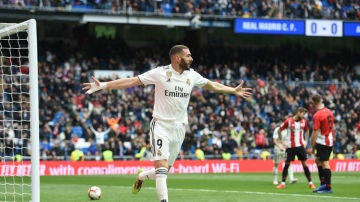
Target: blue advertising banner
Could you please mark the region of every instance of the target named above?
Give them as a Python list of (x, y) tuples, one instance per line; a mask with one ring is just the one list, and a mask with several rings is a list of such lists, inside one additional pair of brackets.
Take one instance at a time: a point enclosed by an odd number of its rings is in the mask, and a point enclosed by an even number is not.
[(360, 22), (344, 22), (344, 36), (355, 36), (360, 37)]
[(305, 22), (300, 20), (284, 20), (262, 19), (251, 19), (237, 18), (235, 19), (234, 28), (234, 32), (236, 33), (249, 34), (270, 34), (291, 35), (305, 35)]

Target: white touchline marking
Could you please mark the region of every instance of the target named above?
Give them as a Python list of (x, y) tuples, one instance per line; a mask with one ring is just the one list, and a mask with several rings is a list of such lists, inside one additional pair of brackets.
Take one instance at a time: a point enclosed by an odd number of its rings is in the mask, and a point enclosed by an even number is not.
[[(359, 200), (360, 198), (348, 197), (341, 197), (329, 195), (321, 195), (315, 194), (315, 193), (310, 195), (296, 194), (279, 193), (269, 192), (263, 192), (245, 191), (236, 191), (238, 190), (228, 191), (208, 190), (202, 190), (202, 189), (199, 191), (209, 192), (219, 192), (236, 193), (254, 194), (271, 195), (284, 195), (295, 196), (299, 196), (304, 197), (302, 196), (311, 197), (328, 198), (348, 199), (355, 200)], [(185, 188), (184, 190), (186, 190)], [(198, 191), (200, 190), (196, 190)]]
[[(255, 194), (270, 195), (274, 195), (285, 196), (283, 195), (302, 197), (310, 197), (315, 198), (313, 197), (322, 198), (341, 199), (356, 200), (360, 200), (360, 198), (352, 197), (344, 197), (329, 195), (324, 195), (314, 194), (290, 194), (284, 193), (264, 192), (259, 192), (249, 191), (229, 190), (219, 190), (199, 189), (195, 189), (197, 190), (192, 189), (188, 189), (172, 188), (168, 188), (169, 190), (180, 191), (191, 191), (200, 192), (212, 192), (217, 193), (215, 192), (224, 193), (231, 193), (250, 194)], [(153, 187), (145, 187), (142, 189), (156, 189)], [(129, 187), (120, 186), (122, 187), (120, 188), (129, 189)]]

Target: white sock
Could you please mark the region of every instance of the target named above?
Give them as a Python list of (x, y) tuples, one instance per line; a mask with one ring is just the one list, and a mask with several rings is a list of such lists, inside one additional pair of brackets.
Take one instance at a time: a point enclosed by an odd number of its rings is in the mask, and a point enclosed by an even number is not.
[(277, 166), (274, 166), (273, 171), (274, 176), (274, 180), (276, 180), (277, 182), (278, 178), (278, 170)]
[(147, 170), (140, 173), (139, 178), (141, 180), (154, 180), (155, 178), (155, 168), (149, 170)]
[(156, 189), (159, 201), (162, 202), (167, 202), (168, 200), (168, 194), (167, 183), (167, 179), (168, 169), (164, 167), (159, 167), (161, 168), (156, 169), (155, 174), (156, 172)]
[(290, 180), (290, 181), (294, 180), (294, 173), (291, 165), (290, 164), (288, 168), (288, 172)]

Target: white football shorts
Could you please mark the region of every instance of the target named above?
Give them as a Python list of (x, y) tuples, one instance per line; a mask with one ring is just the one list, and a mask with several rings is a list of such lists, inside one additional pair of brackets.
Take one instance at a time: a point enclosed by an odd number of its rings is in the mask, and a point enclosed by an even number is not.
[(152, 160), (161, 160), (168, 159), (168, 166), (172, 166), (177, 158), (181, 148), (183, 142), (185, 137), (186, 128), (186, 124), (172, 121), (167, 121), (159, 120), (154, 117), (150, 123), (150, 140), (152, 155)]
[(274, 155), (273, 159), (274, 163), (279, 163), (283, 161), (285, 159), (286, 155), (285, 151), (279, 151), (281, 150), (277, 147), (274, 147)]

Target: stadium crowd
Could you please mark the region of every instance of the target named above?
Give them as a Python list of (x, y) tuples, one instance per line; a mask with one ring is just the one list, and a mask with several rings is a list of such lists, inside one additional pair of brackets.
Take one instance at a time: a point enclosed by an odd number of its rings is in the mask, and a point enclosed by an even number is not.
[(56, 8), (60, 11), (62, 10), (83, 11), (102, 10), (112, 12), (126, 12), (130, 14), (134, 12), (140, 12), (169, 15), (176, 14), (180, 14), (189, 17), (196, 15), (235, 16), (239, 17), (278, 18), (303, 19), (305, 18), (316, 19), (337, 19), (360, 20), (360, 5), (359, 0), (268, 0), (179, 0), (126, 0), (122, 1), (118, 0), (63, 0), (59, 1), (49, 0), (40, 1), (28, 0), (4, 0), (0, 2), (0, 7), (13, 6), (27, 8), (37, 6), (41, 8), (51, 7)]
[[(344, 50), (340, 53), (320, 56), (317, 52), (293, 45), (276, 48), (235, 48), (210, 45), (203, 50), (194, 50), (194, 68), (207, 78), (235, 86), (241, 79), (246, 81), (246, 86), (254, 87), (254, 97), (248, 102), (230, 95), (214, 94), (197, 88), (192, 93), (188, 110), (189, 116), (189, 125), (180, 158), (193, 159), (214, 158), (218, 159), (259, 158), (270, 158), (261, 154), (271, 155), (273, 147), (272, 136), (275, 127), (300, 106), (307, 108), (309, 112), (308, 120), (311, 126), (314, 109), (309, 99), (311, 94), (319, 93), (324, 96), (327, 106), (333, 110), (336, 118), (336, 141), (334, 152), (344, 154), (350, 158), (354, 157), (360, 146), (360, 65), (354, 60), (360, 56)], [(136, 75), (154, 67), (168, 64), (168, 57), (163, 50), (168, 50), (165, 45), (136, 48), (121, 46), (117, 49), (111, 47), (112, 42), (100, 39), (102, 48), (98, 47), (95, 41), (88, 50), (99, 50), (97, 56), (77, 51), (66, 51), (68, 46), (40, 46), (39, 55), (40, 146), (42, 159), (70, 159), (71, 152), (76, 148), (84, 152), (86, 159), (101, 159), (104, 151), (111, 151), (115, 159), (147, 159), (149, 150), (148, 134), (153, 104), (153, 88), (140, 86), (124, 90), (114, 90), (104, 91), (91, 95), (85, 95), (80, 84), (89, 81), (89, 75), (95, 70), (101, 69), (116, 70), (131, 70)], [(23, 106), (22, 110), (14, 110), (16, 104), (10, 102), (16, 100), (15, 95), (25, 87), (18, 80), (15, 85), (5, 85), (1, 107), (3, 111), (1, 125), (6, 137), (1, 144), (7, 146), (1, 155), (11, 156), (21, 151), (24, 156), (31, 154), (29, 143), (26, 139), (29, 135), (29, 125), (26, 121), (20, 124), (8, 120), (19, 118), (28, 119), (28, 106)], [(12, 68), (13, 74), (24, 73), (23, 69)], [(107, 77), (100, 80), (114, 79)]]

